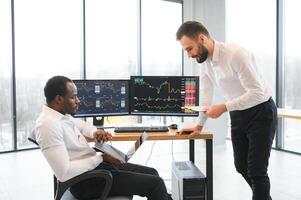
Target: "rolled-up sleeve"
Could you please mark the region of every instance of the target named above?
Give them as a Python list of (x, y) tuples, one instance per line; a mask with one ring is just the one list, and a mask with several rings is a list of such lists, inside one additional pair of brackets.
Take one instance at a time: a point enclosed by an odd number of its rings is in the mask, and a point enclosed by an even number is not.
[(83, 135), (89, 137), (89, 138), (93, 138), (94, 136), (94, 134), (97, 130), (97, 128), (89, 123), (79, 119), (75, 118), (72, 119), (77, 128), (78, 128)]

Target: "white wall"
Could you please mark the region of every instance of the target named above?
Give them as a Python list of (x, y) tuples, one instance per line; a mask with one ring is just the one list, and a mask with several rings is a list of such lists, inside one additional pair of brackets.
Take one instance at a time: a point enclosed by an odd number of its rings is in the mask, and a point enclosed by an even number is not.
[[(183, 11), (184, 21), (193, 20), (200, 22), (206, 26), (211, 36), (217, 40), (221, 41), (225, 41), (225, 0), (183, 0)], [(206, 124), (205, 129), (214, 134), (214, 145), (224, 144), (228, 129), (227, 114), (225, 114), (218, 119), (211, 119), (207, 120)], [(188, 58), (184, 52), (184, 75), (198, 75), (200, 66), (193, 60)], [(214, 103), (221, 103), (225, 101), (216, 88), (214, 99)]]

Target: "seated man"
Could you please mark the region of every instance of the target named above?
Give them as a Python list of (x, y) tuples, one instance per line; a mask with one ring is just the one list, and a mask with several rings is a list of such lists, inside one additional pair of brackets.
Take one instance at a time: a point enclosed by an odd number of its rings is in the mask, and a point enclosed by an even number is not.
[[(62, 182), (90, 170), (99, 169), (106, 169), (112, 172), (113, 182), (109, 195), (136, 195), (145, 196), (150, 200), (165, 200), (169, 199), (164, 182), (155, 169), (143, 166), (127, 163), (122, 164), (117, 160), (107, 154), (97, 155), (95, 151), (89, 147), (86, 139), (92, 139), (96, 141), (106, 141), (110, 139), (111, 135), (103, 130), (98, 130), (93, 126), (88, 123), (81, 120), (73, 118), (70, 114), (76, 113), (79, 103), (77, 96), (77, 89), (73, 82), (68, 78), (63, 76), (55, 76), (48, 80), (44, 89), (47, 105), (44, 106), (42, 111), (36, 122), (35, 129), (35, 137), (40, 147), (43, 154), (50, 165), (57, 179)], [(98, 197), (102, 191), (103, 183), (97, 179), (91, 179), (81, 182), (70, 189), (71, 193), (78, 199), (89, 199)]]

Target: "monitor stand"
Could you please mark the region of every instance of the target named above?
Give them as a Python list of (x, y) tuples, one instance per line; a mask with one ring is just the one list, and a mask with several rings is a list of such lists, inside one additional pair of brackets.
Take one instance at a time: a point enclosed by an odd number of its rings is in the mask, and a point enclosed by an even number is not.
[(97, 117), (93, 117), (93, 125), (97, 127), (103, 127), (104, 123), (104, 117), (103, 116), (99, 116)]

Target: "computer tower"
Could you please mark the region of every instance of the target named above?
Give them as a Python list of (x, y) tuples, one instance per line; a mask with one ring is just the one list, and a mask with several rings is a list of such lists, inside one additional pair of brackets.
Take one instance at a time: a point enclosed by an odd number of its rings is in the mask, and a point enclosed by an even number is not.
[(173, 162), (172, 165), (172, 196), (173, 200), (205, 200), (206, 198), (206, 178), (202, 172), (190, 161), (182, 161), (178, 162)]

